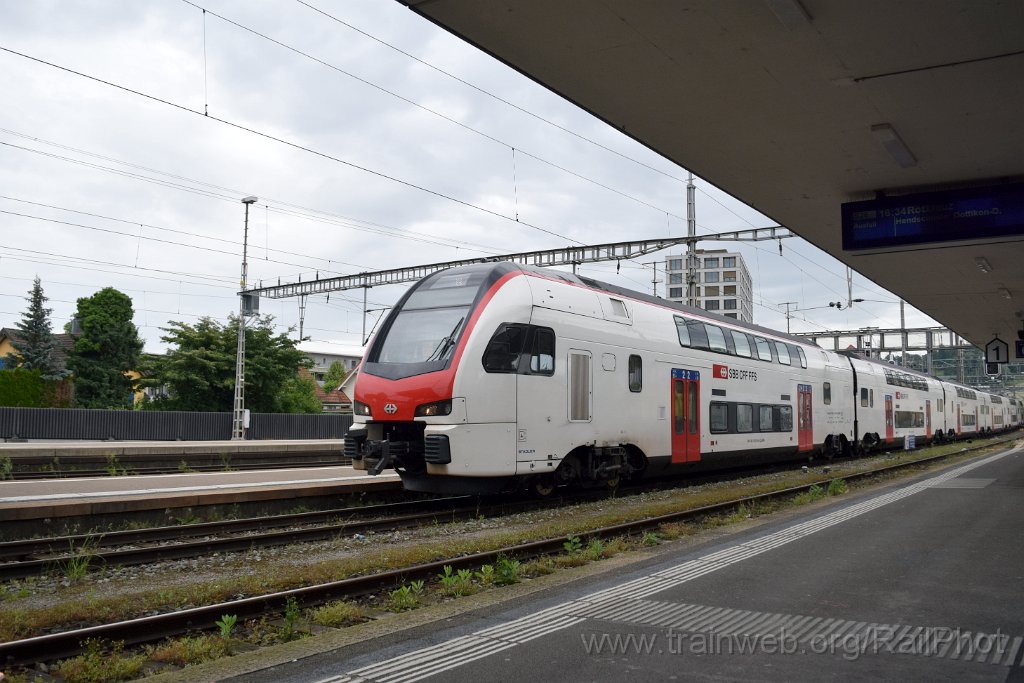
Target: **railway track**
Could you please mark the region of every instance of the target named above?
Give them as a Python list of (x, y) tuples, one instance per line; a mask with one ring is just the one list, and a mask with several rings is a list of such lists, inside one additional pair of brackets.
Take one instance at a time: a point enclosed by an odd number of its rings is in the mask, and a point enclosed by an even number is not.
[[(436, 576), (447, 564), (456, 570), (493, 563), (501, 556), (527, 559), (563, 552), (565, 537), (559, 536), (504, 548), (310, 586), (108, 624), (97, 625), (0, 644), (0, 662), (5, 661), (12, 665), (22, 665), (70, 657), (80, 653), (86, 640), (123, 641), (126, 646), (152, 642), (192, 631), (215, 628), (215, 622), (227, 613), (241, 620), (281, 613), (293, 599), (306, 608), (334, 600), (354, 598), (392, 588), (405, 581)], [(745, 496), (708, 505), (578, 533), (582, 541), (642, 533), (668, 523), (692, 520), (733, 510), (742, 505), (788, 498), (807, 491), (814, 486), (826, 487), (832, 479), (825, 479), (750, 496)], [(846, 481), (863, 480), (885, 474), (931, 464), (967, 452), (990, 448), (1017, 440), (1011, 438), (987, 442), (973, 447), (843, 475)]]
[[(12, 580), (36, 576), (84, 560), (93, 568), (132, 566), (305, 542), (314, 542), (367, 532), (382, 532), (413, 529), (438, 522), (442, 516), (445, 522), (461, 521), (480, 516), (491, 517), (605, 498), (609, 495), (606, 489), (567, 491), (553, 499), (525, 500), (505, 497), (484, 501), (472, 496), (451, 497), (210, 522), (130, 530), (0, 542), (0, 580)], [(663, 480), (637, 482), (622, 489), (624, 495), (694, 486), (732, 480), (738, 477), (800, 470), (803, 465), (790, 463), (745, 468), (696, 476), (692, 475)]]
[[(407, 530), (435, 523), (443, 517), (445, 522), (459, 521), (480, 516), (491, 517), (600, 499), (610, 496), (607, 489), (565, 491), (550, 499), (532, 500), (506, 496), (483, 500), (473, 496), (452, 497), (200, 523), (0, 542), (0, 580), (12, 580), (35, 576), (86, 560), (91, 568), (137, 565), (206, 556), (211, 554), (326, 540), (359, 533)], [(634, 483), (621, 488), (623, 496), (731, 480), (738, 477), (800, 470), (801, 464), (790, 464), (742, 468), (721, 472)]]

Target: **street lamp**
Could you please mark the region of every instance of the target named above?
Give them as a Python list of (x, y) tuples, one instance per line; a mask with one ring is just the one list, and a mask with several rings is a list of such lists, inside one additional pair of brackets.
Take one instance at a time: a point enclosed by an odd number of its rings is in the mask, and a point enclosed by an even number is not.
[(247, 273), (247, 243), (249, 208), (258, 198), (254, 196), (248, 196), (241, 200), (245, 208), (243, 246), (240, 285), (240, 303), (238, 321), (238, 336), (237, 343), (235, 389), (233, 405), (232, 440), (243, 440), (248, 426), (247, 412), (244, 407), (244, 377), (245, 355), (245, 324), (246, 316), (251, 313), (251, 307), (246, 305), (250, 298), (245, 292)]

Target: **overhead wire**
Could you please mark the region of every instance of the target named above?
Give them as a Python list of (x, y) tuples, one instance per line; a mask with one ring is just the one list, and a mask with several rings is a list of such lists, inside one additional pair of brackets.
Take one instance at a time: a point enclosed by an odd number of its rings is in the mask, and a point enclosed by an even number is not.
[[(460, 240), (425, 235), (359, 219), (345, 217), (318, 209), (314, 209), (267, 198), (261, 203), (273, 213), (292, 216), (353, 229), (369, 233), (449, 247), (462, 248), (487, 253), (496, 249)], [(234, 203), (238, 201), (237, 197), (246, 193), (236, 189), (233, 194), (221, 194), (200, 188), (196, 188), (138, 174), (44, 151), (0, 141), (0, 145), (118, 175), (211, 198)], [(151, 169), (143, 169), (151, 172), (166, 175), (202, 185), (209, 185), (202, 182)], [(128, 162), (106, 158), (114, 163), (136, 166)], [(57, 144), (45, 140), (35, 139), (46, 144)], [(91, 154), (82, 150), (73, 150), (83, 154)], [(281, 206), (274, 206), (265, 202), (275, 202)], [(1, 128), (0, 132), (10, 132)], [(322, 214), (317, 216), (309, 214)]]
[(611, 148), (499, 96), (477, 85), (451, 73), (388, 42), (333, 15), (303, 0), (295, 0), (299, 3), (331, 20), (352, 30), (424, 66), (518, 111), (587, 143), (660, 175), (679, 182), (685, 182), (684, 179)]
[(666, 210), (642, 199), (560, 165), (505, 141), (387, 88), (379, 84), (355, 74), (336, 65), (234, 20), (199, 5), (191, 0), (180, 0), (184, 3), (202, 11), (205, 17), (208, 14), (249, 33), (310, 60), (408, 104), (431, 114), (495, 143), (506, 147), (567, 174), (633, 201), (662, 212)]
[(521, 220), (516, 220), (499, 212), (424, 186), (391, 175), (278, 136), (220, 117), (209, 115), (185, 105), (131, 88), (33, 56), (0, 45), (0, 51), (10, 54), (140, 97), (165, 105), (286, 146), (407, 187), (518, 225), (584, 246), (583, 243), (536, 224)]

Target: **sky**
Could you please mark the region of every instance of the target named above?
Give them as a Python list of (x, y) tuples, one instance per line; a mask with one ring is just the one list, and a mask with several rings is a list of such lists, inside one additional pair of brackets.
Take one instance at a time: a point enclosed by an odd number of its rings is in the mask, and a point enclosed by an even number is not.
[[(193, 324), (205, 315), (223, 321), (237, 310), (245, 213), (241, 198), (256, 195), (248, 220), (248, 285), (270, 284), (516, 252), (630, 240), (685, 236), (686, 171), (391, 0), (172, 0), (118, 1), (0, 0), (0, 327), (13, 327), (22, 317), (34, 276), (42, 281), (56, 332), (73, 316), (77, 300), (109, 286), (130, 295), (146, 352), (164, 352), (163, 328), (172, 320)], [(753, 279), (755, 323), (785, 331), (788, 301), (793, 332), (899, 326), (899, 298), (855, 273), (853, 296), (866, 301), (838, 311), (827, 304), (847, 299), (845, 265), (798, 238), (753, 244), (701, 242), (700, 249), (732, 248), (742, 252)], [(369, 289), (366, 317), (359, 289), (308, 297), (303, 333), (314, 342), (355, 347), (408, 284)], [(700, 178), (695, 178), (697, 235), (774, 225), (772, 221)], [(681, 247), (627, 262), (582, 265), (578, 273), (644, 292), (652, 291), (652, 263), (682, 251)], [(298, 299), (261, 300), (281, 332), (299, 325)], [(930, 318), (906, 306), (907, 327), (935, 326)]]

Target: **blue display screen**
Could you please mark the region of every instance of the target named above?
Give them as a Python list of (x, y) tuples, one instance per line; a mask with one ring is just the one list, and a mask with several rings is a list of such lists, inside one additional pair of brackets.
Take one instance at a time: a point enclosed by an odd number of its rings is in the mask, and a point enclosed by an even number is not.
[(1017, 235), (1024, 237), (1024, 183), (904, 195), (842, 204), (842, 222), (843, 250), (850, 251), (957, 241), (980, 241)]

